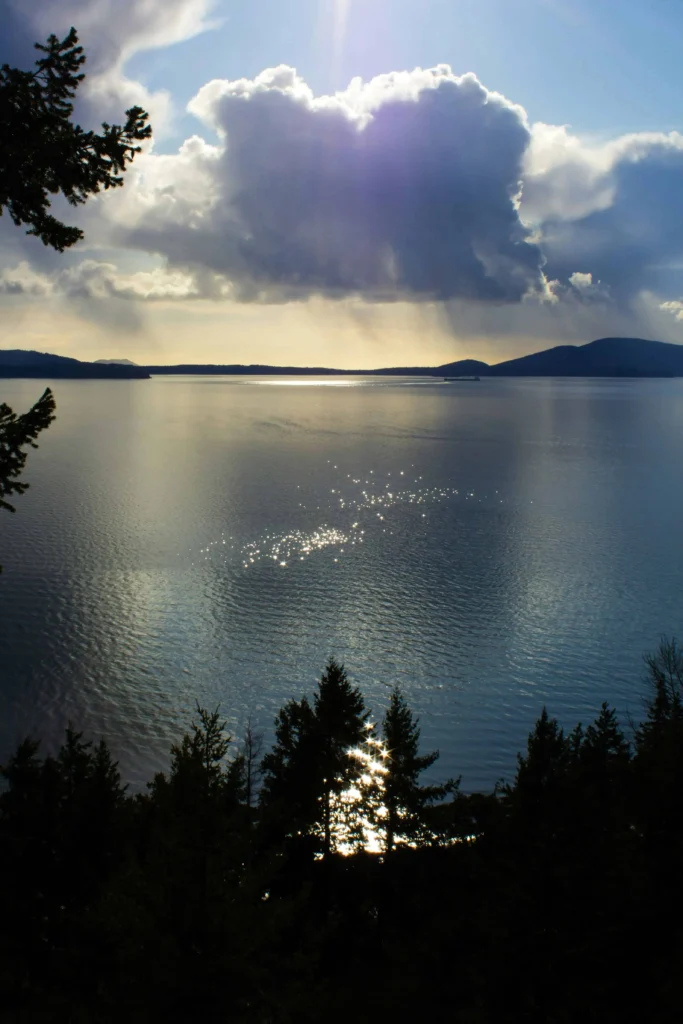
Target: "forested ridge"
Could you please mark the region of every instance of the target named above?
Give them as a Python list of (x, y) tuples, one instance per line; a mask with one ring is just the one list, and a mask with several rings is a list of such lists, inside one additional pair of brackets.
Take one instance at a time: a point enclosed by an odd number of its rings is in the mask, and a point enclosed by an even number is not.
[(36, 741), (27, 738), (1, 768), (5, 786), (0, 796), (1, 982), (4, 1020), (89, 1022), (180, 1020), (281, 1022), (425, 1020), (444, 1015), (456, 1021), (675, 1021), (683, 1010), (679, 971), (682, 948), (680, 863), (683, 840), (683, 660), (674, 641), (667, 641), (648, 659), (643, 721), (621, 728), (615, 711), (603, 704), (594, 722), (565, 733), (544, 709), (533, 729), (512, 781), (487, 794), (464, 794), (456, 780), (428, 787), (419, 780), (438, 755), (419, 751), (419, 726), (404, 696), (396, 689), (381, 723), (376, 723), (342, 666), (331, 659), (313, 695), (288, 701), (277, 716), (272, 748), (250, 727), (240, 743), (231, 742), (219, 712), (199, 708), (187, 734), (171, 750), (169, 770), (154, 777), (143, 793), (128, 793), (105, 742), (92, 743), (70, 727), (56, 756), (45, 755)]

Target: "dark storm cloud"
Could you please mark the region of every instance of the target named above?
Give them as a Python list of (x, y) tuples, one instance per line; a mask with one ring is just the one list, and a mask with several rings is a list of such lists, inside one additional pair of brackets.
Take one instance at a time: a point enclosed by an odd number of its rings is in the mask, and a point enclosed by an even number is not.
[(165, 194), (124, 241), (164, 254), (172, 263), (200, 266), (229, 278), (235, 298), (274, 301), (317, 294), (335, 297), (356, 293), (373, 300), (403, 297), (517, 302), (527, 291), (542, 287), (542, 253), (530, 240), (517, 211), (523, 157), (530, 137), (522, 110), (483, 88), (472, 74), (456, 79), (447, 67), (383, 77), (333, 98), (315, 99), (293, 70), (281, 66), (250, 81), (209, 83), (190, 107), (222, 133), (226, 143), (216, 158), (201, 167), (207, 176), (206, 199), (184, 216)]

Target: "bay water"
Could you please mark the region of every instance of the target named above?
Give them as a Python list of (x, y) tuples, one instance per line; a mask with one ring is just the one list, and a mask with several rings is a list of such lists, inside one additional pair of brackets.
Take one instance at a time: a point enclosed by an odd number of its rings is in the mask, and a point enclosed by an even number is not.
[(237, 741), (249, 718), (270, 736), (274, 714), (286, 699), (312, 690), (328, 655), (342, 660), (379, 719), (394, 684), (400, 684), (420, 718), (424, 749), (440, 748), (436, 777), (461, 775), (465, 791), (488, 786), (514, 773), (515, 758), (543, 705), (567, 727), (593, 718), (604, 699), (616, 706), (624, 721), (642, 715), (644, 654), (665, 634), (683, 633), (683, 380), (487, 380), (451, 383), (403, 378), (158, 377), (148, 381), (1, 381), (0, 400), (23, 412), (50, 382), (59, 416), (29, 456), (24, 478), (31, 483), (14, 516), (0, 512), (0, 759), (28, 732), (53, 751), (68, 720), (92, 737), (107, 736), (127, 780), (137, 787), (168, 762), (168, 750), (192, 718), (195, 701), (222, 710)]

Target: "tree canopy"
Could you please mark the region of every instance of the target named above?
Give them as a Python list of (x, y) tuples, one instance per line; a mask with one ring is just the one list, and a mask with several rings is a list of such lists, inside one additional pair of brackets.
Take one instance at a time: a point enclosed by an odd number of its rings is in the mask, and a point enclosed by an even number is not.
[(122, 125), (102, 124), (101, 134), (85, 130), (72, 121), (74, 95), (85, 76), (81, 69), (86, 58), (73, 27), (63, 40), (51, 34), (46, 44), (34, 44), (40, 54), (34, 71), (24, 71), (5, 64), (0, 68), (0, 215), (6, 207), (15, 225), (29, 225), (28, 234), (37, 236), (44, 244), (62, 252), (84, 236), (81, 230), (63, 223), (49, 212), (51, 197), (61, 194), (71, 206), (83, 205), (91, 194), (123, 185), (123, 172), (141, 148), (139, 143), (152, 136), (147, 113), (137, 105), (126, 110), (126, 122)]
[[(256, 808), (246, 785), (256, 745), (250, 726), (241, 744), (233, 741), (219, 712), (199, 708), (188, 733), (171, 748), (168, 772), (158, 772), (143, 794), (127, 791), (106, 743), (91, 744), (70, 726), (57, 754), (44, 756), (35, 740), (24, 740), (0, 769), (0, 977), (4, 1021), (162, 1022), (179, 1019), (273, 1024), (430, 1019), (449, 1013), (453, 1020), (481, 1024), (678, 1021), (683, 1011), (679, 967), (683, 941), (680, 860), (683, 849), (681, 659), (675, 644), (667, 640), (648, 661), (648, 696), (644, 720), (626, 740), (613, 709), (603, 704), (594, 722), (566, 732), (545, 709), (534, 726), (512, 783), (487, 794), (419, 784), (436, 755), (420, 753), (418, 723), (402, 691), (393, 690), (378, 738), (361, 693), (337, 661), (329, 661), (311, 700), (290, 701), (276, 718), (274, 747), (263, 758), (263, 788)], [(383, 841), (371, 849), (347, 831), (355, 816), (372, 822)], [(372, 786), (371, 761), (388, 766)]]

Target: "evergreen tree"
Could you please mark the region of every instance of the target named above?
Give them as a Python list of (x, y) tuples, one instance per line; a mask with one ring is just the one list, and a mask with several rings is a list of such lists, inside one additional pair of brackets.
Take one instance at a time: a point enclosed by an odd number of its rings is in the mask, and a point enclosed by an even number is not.
[(316, 761), (315, 716), (309, 700), (305, 696), (300, 700), (288, 700), (275, 717), (275, 743), (262, 759), (261, 768), (263, 783), (259, 798), (263, 826), (269, 841), (273, 837), (301, 837), (309, 834), (318, 815), (318, 778)]
[(683, 815), (680, 810), (680, 794), (683, 783), (683, 655), (674, 639), (663, 638), (656, 653), (646, 656), (647, 678), (650, 692), (646, 702), (646, 717), (635, 732), (635, 777), (637, 790), (640, 794), (640, 808), (651, 829), (671, 835), (679, 833), (683, 840)]
[(425, 817), (425, 810), (428, 804), (445, 796), (449, 786), (420, 786), (419, 781), (420, 774), (433, 765), (440, 755), (437, 750), (423, 756), (419, 754), (420, 729), (418, 723), (400, 689), (396, 687), (392, 692), (389, 706), (383, 719), (382, 730), (387, 771), (384, 781), (383, 799), (386, 810), (384, 821), (385, 849), (390, 854), (397, 842), (418, 843), (428, 838), (430, 833)]
[(574, 833), (574, 845), (577, 850), (576, 857), (595, 858), (598, 845), (605, 847), (605, 855), (615, 841), (621, 841), (630, 828), (631, 768), (631, 749), (618, 723), (616, 711), (603, 702), (598, 718), (584, 730), (579, 727), (568, 737), (571, 749), (565, 813)]
[(21, 495), (28, 489), (29, 484), (19, 479), (25, 466), (27, 455), (26, 448), (37, 449), (36, 438), (55, 418), (55, 404), (53, 394), (47, 387), (42, 396), (27, 413), (17, 415), (6, 403), (0, 403), (0, 509), (15, 513), (15, 507), (5, 499), (14, 494)]
[(680, 799), (683, 788), (683, 654), (674, 639), (663, 638), (655, 653), (645, 657), (649, 695), (646, 701), (646, 717), (635, 732), (635, 755), (633, 763), (633, 808), (636, 830), (642, 838), (644, 855), (647, 859), (653, 891), (652, 899), (667, 907), (672, 921), (683, 912), (683, 892), (675, 888), (669, 891), (668, 879), (678, 870), (683, 856), (683, 804)]
[(556, 719), (550, 717), (545, 706), (528, 738), (526, 755), (518, 754), (518, 764), (516, 776), (512, 787), (506, 787), (505, 794), (518, 822), (532, 828), (539, 826), (543, 831), (547, 826), (553, 832), (559, 811), (561, 816), (561, 801), (571, 760), (572, 745), (576, 745), (578, 734), (570, 741), (564, 734)]
[(335, 846), (333, 827), (334, 808), (340, 796), (362, 773), (350, 751), (362, 743), (366, 735), (366, 723), (369, 716), (359, 689), (351, 684), (343, 666), (331, 657), (326, 666), (311, 704), (305, 696), (299, 701), (288, 701), (275, 719), (275, 745), (262, 761), (263, 781), (261, 804), (266, 818), (288, 836), (319, 837), (321, 853), (329, 854)]
[(7, 786), (0, 800), (0, 875), (4, 881), (2, 895), (3, 923), (0, 935), (0, 959), (13, 977), (3, 991), (8, 1000), (39, 999), (34, 1011), (26, 1010), (25, 1019), (41, 1019), (48, 992), (63, 990), (73, 998), (74, 976), (81, 977), (75, 989), (82, 992), (96, 985), (104, 964), (100, 953), (106, 945), (103, 935), (91, 932), (97, 907), (121, 867), (125, 842), (125, 788), (104, 741), (94, 748), (69, 726), (65, 741), (56, 757), (39, 758), (36, 743), (25, 740), (1, 771)]
[(157, 773), (146, 796), (139, 799), (145, 832), (143, 859), (145, 873), (152, 879), (154, 899), (152, 905), (158, 928), (169, 932), (183, 955), (205, 953), (223, 933), (226, 925), (222, 908), (242, 876), (245, 852), (244, 763), (240, 755), (230, 759), (228, 755), (232, 741), (218, 708), (210, 712), (197, 704), (197, 719), (179, 743), (171, 747), (170, 774)]
[(84, 130), (72, 122), (74, 94), (85, 76), (81, 69), (86, 59), (73, 27), (63, 41), (51, 34), (46, 45), (34, 44), (40, 55), (34, 71), (23, 71), (5, 64), (0, 69), (0, 215), (5, 207), (16, 225), (29, 224), (28, 234), (38, 236), (45, 245), (62, 251), (83, 237), (83, 231), (62, 223), (49, 212), (50, 196), (61, 193), (71, 206), (84, 204), (90, 195), (123, 184), (123, 172), (141, 148), (139, 143), (152, 135), (146, 113), (137, 105), (126, 111), (127, 122), (122, 126), (102, 123), (102, 134)]
[(184, 736), (180, 744), (171, 745), (170, 783), (179, 795), (187, 796), (191, 802), (204, 801), (219, 797), (237, 803), (242, 795), (243, 756), (238, 756), (230, 761), (226, 758), (233, 738), (225, 732), (227, 724), (221, 717), (218, 707), (212, 713), (197, 704), (198, 722), (191, 722), (191, 733)]
[(320, 782), (319, 800), (322, 806), (323, 824), (323, 853), (328, 854), (333, 847), (332, 824), (332, 809), (334, 800), (359, 776), (358, 766), (350, 755), (350, 750), (358, 747), (367, 737), (366, 725), (369, 715), (359, 688), (352, 686), (343, 665), (330, 657), (314, 698), (315, 731)]
[(232, 816), (243, 805), (245, 796), (244, 757), (240, 754), (228, 758), (232, 738), (226, 731), (227, 723), (222, 719), (218, 708), (211, 712), (197, 704), (198, 721), (191, 722), (191, 732), (184, 735), (180, 743), (171, 745), (171, 762), (169, 775), (158, 773), (149, 787), (154, 799), (161, 804), (169, 806), (178, 820), (185, 819), (190, 822), (205, 822), (218, 816)]
[(607, 703), (603, 702), (597, 719), (585, 730), (578, 753), (578, 759), (587, 774), (591, 775), (596, 783), (607, 785), (614, 781), (617, 775), (624, 772), (630, 760), (631, 753), (629, 745), (619, 724), (615, 708), (611, 709)]

